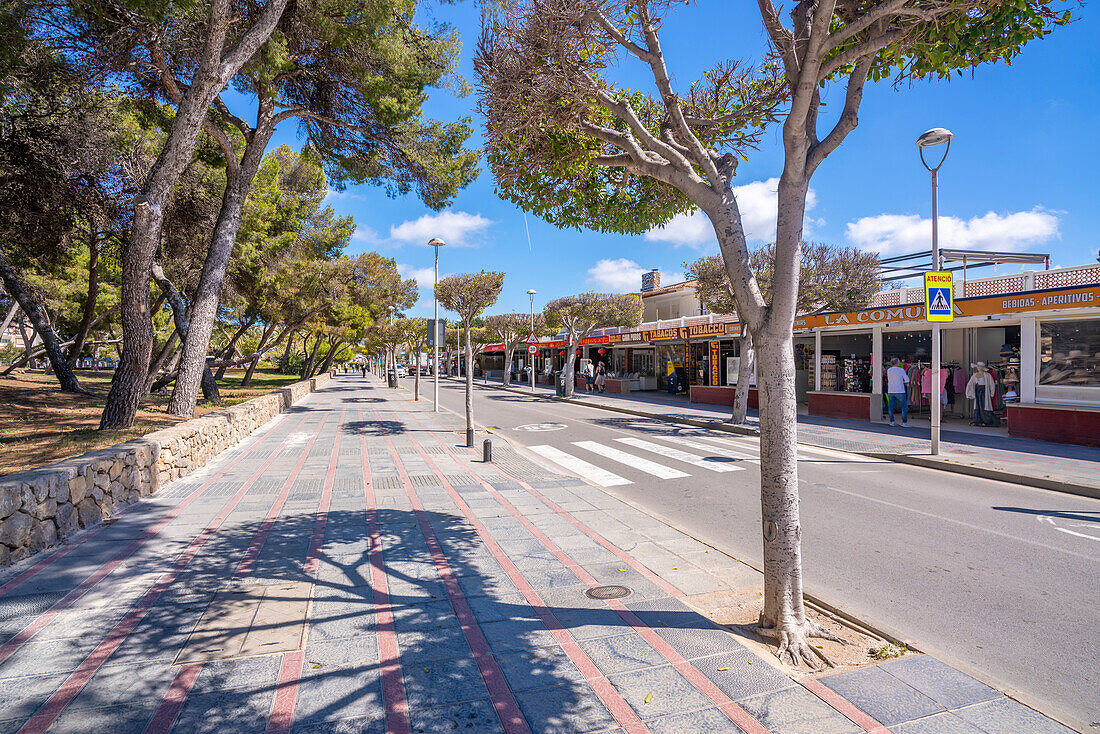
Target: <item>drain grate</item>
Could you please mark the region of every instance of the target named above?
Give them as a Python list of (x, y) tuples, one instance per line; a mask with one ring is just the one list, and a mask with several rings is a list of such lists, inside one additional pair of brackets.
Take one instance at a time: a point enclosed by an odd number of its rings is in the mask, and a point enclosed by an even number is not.
[(632, 590), (627, 587), (619, 585), (605, 585), (589, 588), (584, 592), (586, 596), (593, 599), (602, 600), (618, 599), (623, 598), (632, 594)]

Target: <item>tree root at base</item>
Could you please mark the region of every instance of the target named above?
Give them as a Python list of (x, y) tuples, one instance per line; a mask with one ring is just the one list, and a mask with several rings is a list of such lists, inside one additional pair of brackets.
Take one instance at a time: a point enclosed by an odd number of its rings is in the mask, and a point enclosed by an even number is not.
[(803, 662), (813, 669), (818, 670), (825, 666), (836, 667), (835, 663), (821, 650), (808, 641), (813, 638), (830, 640), (845, 645), (850, 644), (813, 620), (806, 619), (802, 624), (787, 624), (780, 628), (761, 617), (757, 630), (758, 634), (777, 640), (778, 645), (777, 656), (782, 663), (798, 668)]

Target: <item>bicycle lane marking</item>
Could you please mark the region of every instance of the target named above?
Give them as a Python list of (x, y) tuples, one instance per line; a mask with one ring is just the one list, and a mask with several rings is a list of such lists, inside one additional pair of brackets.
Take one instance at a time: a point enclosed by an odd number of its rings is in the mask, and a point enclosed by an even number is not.
[[(198, 489), (170, 513), (132, 542), (73, 590), (0, 646), (0, 665), (59, 615), (63, 610), (68, 609), (156, 535), (189, 505), (196, 500), (209, 484), (209, 482)], [(249, 489), (278, 455), (279, 451), (275, 451), (248, 480), (242, 489)], [(295, 432), (291, 431), (280, 445), (280, 451)], [(293, 428), (299, 428), (308, 416), (304, 416)], [(235, 502), (232, 497), (228, 502)], [(232, 467), (226, 466), (225, 471)]]
[[(297, 477), (308, 458), (317, 436), (325, 425), (326, 419), (322, 419), (313, 435), (303, 449), (301, 457), (286, 479), (259, 529), (254, 535), (249, 547), (230, 580), (239, 580), (247, 576), (264, 544), (272, 526), (277, 519)], [(174, 724), (204, 664), (196, 663), (181, 668), (145, 731), (148, 734), (168, 732)], [(283, 720), (289, 688), (293, 688), (294, 698), (290, 703), (292, 716), (297, 690), (297, 678), (283, 678), (290, 675), (296, 661), (299, 672), (304, 661), (304, 654), (301, 650), (284, 654), (281, 660), (272, 707), (269, 717), (269, 730), (273, 719)], [(327, 513), (339, 444), (339, 431), (330, 455), (328, 468), (323, 486), (322, 497), (314, 527), (314, 538), (323, 516), (327, 523)], [(314, 551), (314, 543), (312, 539), (309, 554)], [(339, 425), (343, 424), (344, 412), (339, 419)], [(309, 631), (304, 628), (303, 636)], [(307, 566), (310, 557), (307, 552)]]
[[(435, 474), (459, 510), (471, 524), (490, 552), (529, 604), (569, 658), (576, 666), (603, 704), (627, 734), (643, 734), (650, 731), (617, 690), (583, 650), (572, 635), (549, 609), (546, 603), (517, 568), (465, 502), (419, 444), (413, 439), (413, 446)], [(399, 468), (400, 473), (404, 476), (404, 468)]]
[[(204, 544), (218, 529), (243, 498), (263, 470), (278, 455), (274, 453), (230, 500), (222, 510), (192, 542), (173, 564), (172, 568), (164, 573), (83, 662), (50, 697), (34, 716), (19, 729), (19, 734), (43, 734), (109, 657), (125, 640), (161, 595), (190, 563)], [(308, 452), (323, 424), (323, 419), (318, 424), (294, 471), (295, 476), (308, 456)], [(185, 700), (187, 691), (177, 688), (177, 693)], [(284, 499), (290, 488), (288, 483), (280, 496)]]
[(424, 510), (390, 436), (390, 431), (384, 424), (378, 409), (371, 406), (414, 512), (438, 573), (444, 584), (453, 607), (500, 721), (506, 734), (530, 734), (530, 730), (477, 621), (451, 569), (436, 535), (425, 515)]
[[(251, 445), (185, 498), (162, 519), (131, 544), (138, 544), (147, 540), (161, 530), (163, 526), (179, 515), (182, 511), (215, 481), (245, 458), (260, 445), (263, 440), (286, 422), (285, 418), (286, 414), (280, 414), (285, 419), (279, 421), (263, 434), (257, 437)], [(101, 523), (74, 543), (66, 544), (37, 562), (30, 568), (0, 586), (0, 598), (16, 587), (22, 584), (74, 550), (99, 536), (109, 525)], [(125, 561), (128, 552), (133, 553), (140, 546), (135, 546), (132, 551), (129, 545), (115, 557)], [(134, 502), (123, 509), (117, 516), (123, 516), (138, 506), (140, 502)]]
[[(605, 600), (606, 604), (612, 609), (676, 670), (731, 720), (748, 734), (768, 734), (768, 730), (727, 695), (620, 601), (616, 600)], [(559, 547), (490, 484), (482, 479), (424, 424), (415, 418), (410, 411), (409, 415), (423, 427), (465, 471), (511, 514), (548, 550), (574, 573), (580, 581), (590, 587), (601, 584)], [(469, 520), (482, 531), (481, 524), (453, 489), (449, 489), (453, 497)], [(526, 488), (526, 484), (513, 477), (494, 465), (499, 474)], [(427, 461), (427, 452), (421, 453)]]

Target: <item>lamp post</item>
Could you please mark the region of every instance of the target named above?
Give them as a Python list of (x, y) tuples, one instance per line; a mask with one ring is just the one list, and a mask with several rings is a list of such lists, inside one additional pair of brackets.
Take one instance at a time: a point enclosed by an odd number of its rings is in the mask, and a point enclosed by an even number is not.
[[(950, 149), (953, 133), (944, 128), (934, 128), (922, 134), (916, 142), (922, 163), (932, 175), (932, 252), (931, 269), (938, 272), (942, 266), (940, 256), (938, 238), (938, 171), (942, 166)], [(941, 363), (941, 325), (937, 322), (932, 323), (932, 373), (933, 381), (931, 413), (931, 455), (939, 455), (939, 450), (941, 415), (941, 393), (942, 387), (940, 379)], [(940, 161), (934, 166), (930, 166), (924, 155), (925, 149), (941, 145), (946, 145)]]
[[(433, 363), (434, 389), (433, 411), (439, 412), (439, 343), (440, 335), (438, 313), (438, 300), (433, 286), (433, 301), (434, 317), (433, 326), (434, 332), (432, 336), (433, 350)], [(434, 285), (438, 286), (439, 274), (439, 248), (446, 245), (441, 238), (434, 238), (427, 243), (434, 248)]]
[[(535, 364), (534, 359), (535, 355), (528, 353), (528, 361), (530, 365), (530, 371), (529, 378), (531, 393), (535, 394), (535, 387), (534, 383), (535, 375)], [(530, 334), (534, 335), (534, 325), (533, 316), (534, 298), (537, 292), (533, 289), (529, 289), (527, 293), (530, 299)]]

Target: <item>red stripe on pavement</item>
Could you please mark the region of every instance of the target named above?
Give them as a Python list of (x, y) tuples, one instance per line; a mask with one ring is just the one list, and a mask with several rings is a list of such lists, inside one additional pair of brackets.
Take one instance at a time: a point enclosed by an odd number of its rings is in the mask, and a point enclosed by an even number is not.
[[(197, 499), (199, 495), (216, 477), (215, 477), (194, 492), (159, 521), (98, 569), (95, 573), (38, 617), (0, 647), (0, 663), (2, 663), (43, 628), (51, 622), (63, 611), (71, 606), (138, 550), (184, 510), (190, 504)], [(241, 491), (245, 491), (255, 483), (278, 454), (276, 450), (248, 480)], [(298, 428), (306, 420), (304, 415), (294, 428)], [(228, 470), (234, 464), (230, 464), (223, 471)], [(245, 457), (244, 453), (234, 463)]]
[(289, 734), (293, 725), (294, 715), (298, 693), (300, 677), (304, 660), (304, 651), (299, 651), (283, 654), (277, 684), (276, 692), (266, 730), (268, 734)]
[[(580, 530), (588, 537), (615, 555), (644, 577), (672, 596), (683, 597), (683, 592), (590, 528), (561, 507), (525, 482), (506, 473), (495, 464), (489, 464), (492, 468), (508, 480), (515, 482), (558, 515)], [(452, 458), (462, 464), (449, 445), (438, 437), (435, 431), (426, 425), (410, 412), (410, 417), (428, 431), (429, 433)], [(485, 488), (492, 490), (491, 484), (467, 469), (468, 473)]]
[[(714, 683), (684, 658), (668, 643), (644, 623), (619, 600), (606, 600), (606, 604), (611, 608), (697, 689), (748, 734), (767, 734), (768, 730), (718, 688)], [(482, 481), (486, 491), (504, 507), (546, 548), (575, 574), (581, 582), (590, 587), (600, 585), (598, 581), (558, 546), (491, 485)], [(477, 523), (473, 515), (453, 490), (449, 490), (463, 511), (471, 521)], [(457, 463), (476, 479), (481, 481), (468, 465), (454, 457)], [(500, 473), (512, 481), (518, 481), (498, 468)], [(443, 443), (429, 431), (438, 442)], [(421, 452), (426, 460), (428, 454)], [(444, 445), (445, 450), (450, 451), (449, 447)]]
[(799, 681), (802, 686), (866, 731), (876, 734), (891, 734), (890, 730), (846, 699), (816, 679), (808, 679)]
[[(413, 441), (414, 447), (436, 475), (458, 508), (473, 526), (491, 553), (542, 621), (612, 715), (623, 729), (630, 734), (644, 734), (648, 729), (634, 711), (581, 648), (571, 633), (565, 628), (495, 540), (419, 444)], [(567, 557), (566, 562), (575, 566)]]
[[(112, 630), (108, 635), (83, 662), (50, 697), (34, 716), (20, 728), (19, 734), (43, 734), (107, 659), (124, 641), (161, 595), (175, 580), (243, 498), (264, 467), (263, 467), (232, 497), (230, 501), (175, 561), (171, 570), (162, 575), (156, 584), (142, 596), (138, 603)], [(323, 422), (319, 423), (305, 450), (307, 455)], [(289, 481), (277, 501), (281, 505), (289, 491)], [(264, 466), (274, 459), (275, 453)]]
[[(283, 654), (275, 697), (269, 717), (267, 729), (268, 734), (288, 734), (292, 728), (304, 658), (304, 651)], [(317, 514), (304, 568), (306, 576), (313, 576), (318, 569), (320, 552), (328, 517), (341, 438), (341, 430), (344, 424), (347, 409), (345, 404), (340, 413), (337, 432), (330, 455)], [(308, 638), (308, 618), (303, 633), (303, 641)]]
[[(403, 681), (403, 674), (391, 600), (388, 591), (388, 579), (385, 570), (384, 553), (381, 542), (376, 499), (370, 477), (371, 473), (366, 437), (361, 435), (360, 441), (369, 544), (368, 554), (375, 611), (376, 631), (379, 648), (382, 691), (386, 725), (386, 731), (391, 734), (409, 734), (411, 730), (406, 692)], [(358, 417), (362, 417), (360, 407)]]
[(486, 685), (498, 717), (507, 734), (530, 734), (530, 730), (506, 681), (482, 631), (443, 553), (437, 537), (426, 518), (423, 507), (406, 472), (387, 429), (383, 425), (378, 409), (373, 409), (390, 452), (438, 572), (444, 584), (482, 677)]
[(159, 734), (169, 731), (174, 723), (180, 709), (191, 689), (201, 670), (202, 665), (187, 665), (180, 669), (174, 679), (165, 697), (164, 701), (145, 730), (145, 734)]
[[(138, 546), (161, 529), (165, 523), (173, 519), (203, 491), (230, 469), (246, 457), (258, 446), (260, 442), (281, 425), (281, 421), (256, 439), (248, 449), (235, 458), (189, 495), (160, 521), (115, 557), (124, 560), (128, 553), (134, 552)], [(35, 563), (32, 567), (0, 586), (0, 597), (4, 596), (7, 592), (28, 580), (78, 547), (98, 536), (109, 525), (101, 524), (75, 542), (66, 544), (53, 553)], [(139, 504), (133, 503), (120, 510), (119, 516), (123, 516)], [(129, 548), (137, 543), (133, 550)]]

